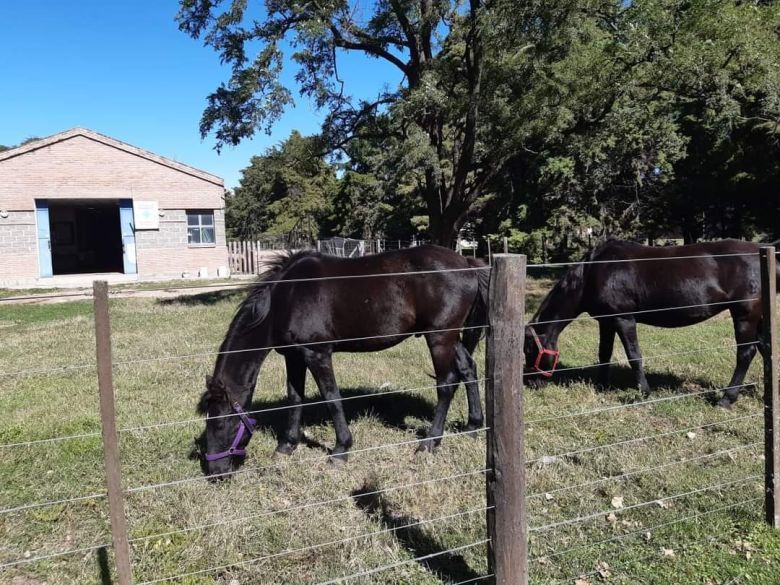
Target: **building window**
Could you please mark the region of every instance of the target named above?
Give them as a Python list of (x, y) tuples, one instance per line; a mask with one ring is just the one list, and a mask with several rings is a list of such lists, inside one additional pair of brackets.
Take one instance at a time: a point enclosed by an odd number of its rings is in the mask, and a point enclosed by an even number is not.
[(215, 230), (214, 215), (213, 211), (207, 210), (192, 210), (187, 212), (187, 221), (188, 243), (191, 246), (214, 246), (216, 241), (215, 238)]

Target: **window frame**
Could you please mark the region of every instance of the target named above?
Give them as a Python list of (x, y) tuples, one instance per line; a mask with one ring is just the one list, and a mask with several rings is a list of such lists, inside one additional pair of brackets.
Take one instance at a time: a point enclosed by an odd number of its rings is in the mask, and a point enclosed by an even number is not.
[[(216, 247), (216, 221), (215, 214), (213, 209), (187, 209), (185, 212), (185, 218), (187, 234), (187, 245), (191, 248)], [(199, 239), (202, 239), (203, 230), (211, 230), (213, 238), (211, 242), (192, 242), (190, 236), (190, 229), (197, 229), (199, 234)], [(204, 216), (211, 218), (211, 223), (206, 225), (203, 221)], [(190, 217), (197, 217), (197, 224), (191, 224)]]

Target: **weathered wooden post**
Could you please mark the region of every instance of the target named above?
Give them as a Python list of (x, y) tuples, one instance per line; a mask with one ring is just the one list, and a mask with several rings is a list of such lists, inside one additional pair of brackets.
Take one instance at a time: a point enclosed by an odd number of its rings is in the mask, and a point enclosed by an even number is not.
[(774, 528), (780, 528), (780, 387), (778, 383), (778, 363), (776, 289), (776, 249), (769, 245), (760, 249), (762, 304), (762, 329), (761, 346), (764, 363), (765, 446), (765, 509), (767, 522)]
[(508, 254), (508, 237), (504, 236), (503, 239), (503, 250), (504, 254)]
[(525, 255), (499, 254), (493, 257), (490, 283), (489, 306), (489, 327), (486, 346), (486, 372), (487, 460), (487, 504), (488, 556), (489, 572), (494, 573), (496, 585), (528, 585), (528, 541), (526, 503), (523, 398), (523, 361), (526, 261)]
[(108, 300), (108, 285), (106, 281), (93, 281), (93, 288), (97, 370), (99, 390), (101, 422), (107, 490), (112, 538), (119, 585), (130, 585), (132, 581), (128, 536), (123, 497), (121, 470), (115, 414), (113, 383), (110, 319)]

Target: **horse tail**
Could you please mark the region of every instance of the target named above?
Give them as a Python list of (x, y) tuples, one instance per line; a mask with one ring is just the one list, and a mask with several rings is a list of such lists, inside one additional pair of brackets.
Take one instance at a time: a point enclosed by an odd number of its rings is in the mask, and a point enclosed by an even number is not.
[(480, 260), (472, 258), (466, 258), (471, 268), (479, 268), (473, 272), (476, 272), (478, 283), (478, 291), (475, 299), (465, 323), (465, 328), (462, 336), (463, 340), (463, 344), (467, 351), (472, 355), (485, 330), (484, 327), (487, 323), (488, 314), (488, 298), (490, 275), (490, 268)]

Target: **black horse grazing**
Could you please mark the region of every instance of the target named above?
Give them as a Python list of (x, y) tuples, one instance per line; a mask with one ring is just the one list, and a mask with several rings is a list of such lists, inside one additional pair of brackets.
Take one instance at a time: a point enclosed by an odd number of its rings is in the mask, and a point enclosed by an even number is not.
[(334, 422), (336, 442), (332, 455), (344, 460), (353, 440), (344, 415), (332, 363), (332, 352), (374, 352), (391, 347), (413, 335), (424, 335), (430, 352), (436, 377), (438, 400), (430, 430), (419, 449), (431, 450), (440, 440), (446, 415), (457, 384), (465, 382), (469, 406), (469, 430), (481, 427), (483, 421), (475, 365), (471, 355), (480, 338), (485, 319), (489, 274), (482, 261), (466, 258), (450, 250), (430, 245), (352, 259), (343, 259), (307, 251), (280, 257), (240, 305), (220, 348), (213, 375), (207, 379), (207, 388), (198, 409), (207, 415), (206, 458), (210, 475), (232, 472), (235, 457), (243, 455), (255, 423), (247, 415), (262, 362), (273, 347), (286, 358), (288, 400), (291, 407), (286, 430), (278, 439), (277, 453), (291, 454), (301, 439), (301, 414), (307, 368), (312, 374)]
[[(735, 240), (731, 240), (672, 247), (650, 247), (611, 238), (596, 248), (579, 263), (572, 266), (546, 297), (525, 332), (525, 356), (536, 375), (551, 376), (558, 359), (557, 343), (560, 333), (575, 317), (586, 312), (598, 320), (600, 329), (599, 360), (599, 382), (606, 385), (615, 335), (620, 337), (640, 389), (647, 394), (649, 387), (644, 373), (636, 328), (638, 323), (670, 328), (687, 326), (704, 321), (728, 309), (733, 319), (737, 348), (736, 368), (724, 396), (718, 404), (727, 408), (736, 401), (749, 366), (756, 353), (761, 321), (759, 258), (759, 244)], [(674, 310), (661, 310), (674, 307), (684, 307)]]

